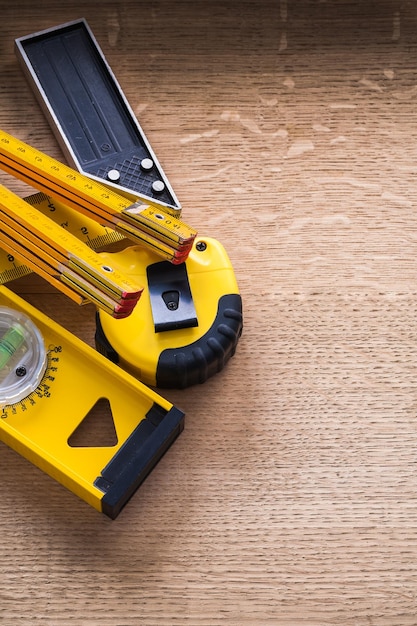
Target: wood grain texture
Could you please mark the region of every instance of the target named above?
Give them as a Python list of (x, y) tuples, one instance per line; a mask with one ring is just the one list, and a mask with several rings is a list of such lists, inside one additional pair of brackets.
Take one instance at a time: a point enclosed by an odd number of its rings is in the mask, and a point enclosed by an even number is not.
[[(63, 157), (12, 53), (14, 38), (81, 17), (87, 19), (183, 205), (183, 217), (202, 233), (218, 238), (230, 253), (243, 298), (245, 328), (235, 356), (224, 371), (200, 386), (164, 394), (186, 412), (186, 429), (115, 522), (101, 516), (3, 445), (0, 456), (1, 489), (0, 540), (0, 620), (4, 625), (167, 626), (176, 624), (202, 626), (415, 626), (417, 622), (417, 183), (417, 115), (416, 111), (417, 13), (415, 3), (396, 0), (259, 0), (96, 1), (59, 3), (22, 1), (2, 7), (0, 127), (57, 157)], [(93, 346), (94, 309), (75, 307), (33, 275), (12, 285), (19, 293)], [(0, 179), (21, 195), (28, 190), (2, 173)]]

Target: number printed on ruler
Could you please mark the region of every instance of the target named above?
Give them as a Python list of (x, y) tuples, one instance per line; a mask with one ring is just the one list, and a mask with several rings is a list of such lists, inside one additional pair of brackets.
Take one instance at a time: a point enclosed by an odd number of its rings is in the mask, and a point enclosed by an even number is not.
[(61, 163), (8, 134), (0, 130), (0, 165), (6, 171), (53, 197), (61, 199), (64, 203), (87, 216), (124, 234), (138, 243), (149, 245), (163, 257), (176, 264), (185, 261), (192, 247), (197, 232), (184, 223), (167, 214), (160, 208), (156, 213), (150, 205), (139, 200), (132, 204), (131, 200)]
[[(26, 197), (25, 201), (68, 231), (94, 250), (99, 251), (114, 243), (123, 239), (121, 234), (109, 228), (103, 226), (63, 204), (62, 202), (52, 199), (42, 192)], [(8, 253), (0, 248), (0, 284), (4, 284), (28, 274), (32, 271), (17, 257)]]

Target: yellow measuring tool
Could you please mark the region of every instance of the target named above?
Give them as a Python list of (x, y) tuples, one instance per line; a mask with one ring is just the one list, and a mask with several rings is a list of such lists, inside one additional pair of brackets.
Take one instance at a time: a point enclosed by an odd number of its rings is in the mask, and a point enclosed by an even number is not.
[[(105, 227), (75, 211), (58, 201), (54, 200), (41, 191), (25, 198), (26, 202), (51, 219), (63, 229), (76, 237), (81, 242), (93, 250), (97, 251), (108, 249), (124, 239), (120, 233)], [(20, 257), (6, 251), (0, 247), (0, 285), (29, 274), (32, 270), (23, 261)]]
[(78, 172), (5, 132), (0, 129), (0, 167), (13, 175), (52, 197), (60, 200), (67, 205), (101, 224), (116, 230), (133, 241), (153, 250), (159, 255), (175, 264), (185, 261), (192, 247), (196, 234), (195, 230), (161, 209), (138, 201), (132, 204), (129, 199)]
[[(0, 440), (57, 480), (92, 506), (112, 518), (116, 516), (183, 429), (184, 413), (141, 383), (3, 286), (0, 290)], [(111, 419), (115, 435), (99, 444), (95, 438), (93, 445), (82, 434), (88, 420), (101, 422)]]
[(104, 263), (97, 254), (75, 236), (68, 232), (0, 184), (0, 245), (10, 254), (19, 256), (33, 270), (37, 272), (77, 302), (81, 303), (87, 298), (115, 317), (120, 318), (131, 313), (141, 294), (142, 288), (111, 266)]

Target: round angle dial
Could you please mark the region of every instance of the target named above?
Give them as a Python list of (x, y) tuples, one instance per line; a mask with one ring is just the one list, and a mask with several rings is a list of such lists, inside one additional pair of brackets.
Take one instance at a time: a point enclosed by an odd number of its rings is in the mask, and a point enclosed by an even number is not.
[(10, 405), (19, 402), (33, 392), (39, 385), (45, 372), (47, 364), (47, 355), (42, 335), (38, 329), (28, 316), (21, 312), (7, 307), (0, 307), (0, 406)]

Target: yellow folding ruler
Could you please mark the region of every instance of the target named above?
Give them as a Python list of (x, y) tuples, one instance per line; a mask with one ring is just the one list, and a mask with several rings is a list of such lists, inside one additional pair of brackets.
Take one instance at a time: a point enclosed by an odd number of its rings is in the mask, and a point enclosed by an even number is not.
[[(60, 201), (54, 200), (42, 192), (25, 197), (25, 202), (34, 207), (38, 211), (47, 216), (64, 230), (73, 235), (81, 242), (96, 252), (114, 247), (125, 239), (122, 235), (114, 230), (101, 225), (78, 212), (71, 209)], [(0, 245), (0, 284), (5, 284), (28, 274), (32, 271), (20, 257), (6, 251)]]
[[(114, 519), (138, 487), (183, 429), (184, 413), (138, 381), (2, 285), (0, 289), (0, 439), (95, 508)], [(114, 436), (98, 445), (96, 437), (92, 445), (82, 434), (87, 419), (102, 422), (104, 418), (113, 420)]]
[(58, 225), (48, 217), (40, 213), (32, 206), (0, 184), (0, 245), (7, 253), (18, 256), (31, 268), (81, 305), (86, 298), (116, 318), (125, 317), (131, 313), (142, 292), (143, 288), (133, 282), (122, 273), (102, 261), (98, 255), (76, 237)]
[(13, 175), (52, 197), (60, 200), (65, 204), (86, 216), (102, 224), (119, 232), (133, 241), (153, 250), (159, 255), (175, 264), (185, 261), (192, 247), (197, 232), (181, 221), (161, 209), (138, 201), (133, 203), (127, 198), (65, 165), (31, 146), (0, 130), (0, 167)]

